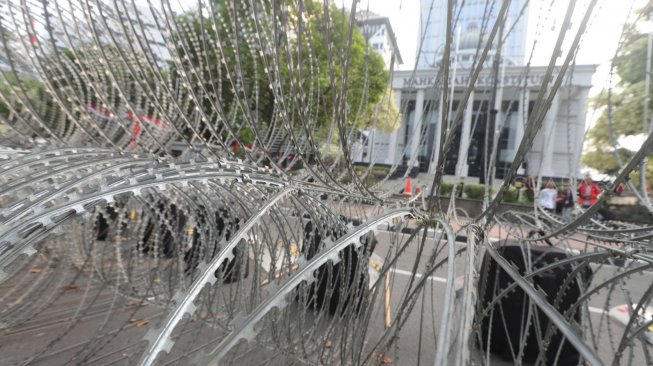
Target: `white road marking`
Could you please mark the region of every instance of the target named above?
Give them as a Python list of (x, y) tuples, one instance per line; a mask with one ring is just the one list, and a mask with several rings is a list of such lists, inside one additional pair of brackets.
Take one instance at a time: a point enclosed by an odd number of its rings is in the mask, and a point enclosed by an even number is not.
[[(413, 273), (409, 271), (398, 269), (391, 269), (391, 272), (402, 275), (411, 276), (413, 275)], [(447, 282), (447, 279), (445, 278), (434, 276), (429, 276), (428, 279), (436, 282), (445, 283)], [(419, 278), (423, 277), (423, 275), (419, 273), (418, 273), (414, 275), (416, 276), (415, 277)]]
[(607, 314), (608, 312), (601, 308), (594, 307), (590, 306), (588, 306), (588, 311), (592, 313), (603, 314)]
[[(589, 306), (588, 307), (588, 311), (591, 313), (606, 315), (609, 313), (605, 309)], [(401, 275), (410, 276), (414, 274), (409, 271), (398, 269), (391, 269), (391, 272)], [(444, 283), (448, 282), (446, 278), (434, 276), (429, 276), (428, 279), (437, 282)], [(418, 273), (414, 277), (420, 278), (424, 276)]]

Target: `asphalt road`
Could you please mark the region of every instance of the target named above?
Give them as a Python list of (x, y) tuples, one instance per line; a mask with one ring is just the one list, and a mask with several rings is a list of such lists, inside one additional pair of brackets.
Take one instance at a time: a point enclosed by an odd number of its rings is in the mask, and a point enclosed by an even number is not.
[[(0, 365), (20, 364), (28, 357), (35, 357), (32, 364), (40, 365), (87, 364), (100, 365), (133, 364), (143, 336), (168, 310), (153, 305), (139, 306), (96, 278), (90, 279), (87, 271), (80, 276), (68, 267), (58, 266), (51, 275), (38, 277), (42, 282), (56, 279), (56, 283), (43, 283), (43, 299), (48, 305), (18, 326), (0, 330)], [(412, 312), (402, 311), (399, 335), (385, 352), (396, 365), (433, 365), (447, 274), (446, 265), (429, 275), (423, 289), (411, 304)], [(399, 315), (398, 309), (405, 305), (407, 289), (421, 279), (428, 262), (437, 262), (445, 258), (446, 250), (432, 257), (434, 248), (441, 249), (445, 243), (429, 236), (419, 256), (420, 238), (407, 245), (393, 267), (387, 285), (384, 278), (380, 281), (365, 337), (363, 350), (370, 350), (384, 336), (388, 316), (383, 289), (389, 288), (390, 321), (396, 320)], [(607, 365), (612, 362), (616, 346), (623, 334), (624, 326), (606, 316), (605, 310), (626, 303), (627, 297), (636, 302), (653, 283), (653, 271), (643, 271), (614, 286), (610, 291), (604, 290), (591, 297), (588, 304), (589, 318), (586, 324), (586, 335), (595, 335), (588, 341)], [(209, 343), (216, 334), (187, 319), (179, 328), (180, 341), (175, 345), (176, 349), (167, 359), (166, 364), (185, 364), (178, 356)], [(39, 276), (28, 271), (0, 287), (0, 311), (10, 310), (10, 305), (27, 300), (21, 298), (21, 291), (14, 291), (10, 296), (1, 296), (19, 282), (18, 289), (38, 285), (28, 276)], [(381, 231), (376, 235), (379, 242), (375, 253), (382, 257), (392, 257), (410, 235)], [(592, 284), (597, 285), (608, 280), (622, 269), (611, 265), (593, 266), (594, 274)], [(240, 364), (258, 364), (267, 356), (250, 347), (241, 357)], [(633, 345), (634, 353), (632, 365), (646, 365), (642, 350), (652, 345), (636, 341)], [(465, 261), (463, 255), (455, 258), (456, 278), (463, 275)], [(508, 365), (513, 363), (502, 361), (499, 356), (490, 355), (491, 364)], [(67, 329), (71, 319), (77, 319), (74, 329)], [(64, 288), (75, 277), (75, 288)], [(80, 352), (81, 346), (90, 346), (88, 351)], [(278, 360), (272, 360), (267, 364), (284, 364)], [(456, 249), (463, 248), (465, 243), (456, 243)], [(63, 287), (65, 291), (46, 290)], [(41, 266), (36, 262), (29, 265), (35, 268)], [(473, 357), (483, 357), (477, 350)], [(20, 312), (20, 306), (12, 311)], [(287, 310), (292, 313), (292, 304)], [(58, 296), (53, 302), (51, 296)]]
[[(641, 271), (622, 282), (617, 282), (614, 287), (610, 287), (591, 297), (588, 303), (588, 311), (590, 319), (587, 323), (586, 335), (594, 334), (594, 339), (588, 339), (588, 343), (596, 350), (605, 364), (612, 364), (616, 346), (621, 339), (625, 328), (622, 324), (608, 317), (606, 311), (619, 305), (627, 304), (627, 298), (636, 303), (653, 283), (653, 271)], [(444, 267), (437, 270), (428, 278), (430, 283), (418, 301), (419, 305), (408, 318), (405, 329), (410, 330), (403, 333), (395, 356), (403, 361), (397, 364), (407, 365), (430, 364), (435, 354), (435, 335), (439, 326), (443, 298), (446, 283), (447, 269)], [(424, 271), (429, 253), (437, 244), (434, 238), (427, 238), (420, 261), (416, 261), (419, 248), (419, 240), (409, 245), (399, 259), (393, 271), (392, 298), (392, 308), (397, 307), (402, 297), (402, 290), (407, 286), (413, 275), (413, 268), (417, 267), (418, 279)], [(592, 286), (602, 284), (621, 272), (624, 268), (607, 264), (599, 265), (592, 264), (593, 275)], [(389, 244), (396, 241), (391, 239), (396, 234), (388, 232), (380, 232), (377, 236), (379, 243), (378, 251), (381, 255), (395, 249)], [(643, 347), (653, 349), (653, 345), (639, 341), (633, 344), (634, 353), (632, 365), (643, 365), (647, 362), (643, 356)], [(456, 279), (464, 275), (465, 258), (459, 255), (455, 261)], [(502, 364), (500, 357), (492, 356), (492, 364)], [(456, 243), (457, 249), (464, 247), (466, 243)], [(627, 364), (628, 357), (624, 356), (624, 364)], [(409, 234), (399, 234), (406, 238)], [(630, 264), (636, 266), (640, 264)]]

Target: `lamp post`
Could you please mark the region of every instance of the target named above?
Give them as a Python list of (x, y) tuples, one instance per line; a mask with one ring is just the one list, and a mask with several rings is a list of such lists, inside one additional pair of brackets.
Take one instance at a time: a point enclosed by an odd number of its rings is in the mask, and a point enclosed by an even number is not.
[[(485, 125), (485, 130), (483, 152), (483, 161), (479, 179), (480, 184), (492, 184), (493, 179), (491, 169), (492, 164), (490, 160), (494, 142), (494, 134), (490, 135), (495, 129), (497, 118), (501, 105), (500, 96), (497, 95), (499, 79), (499, 67), (501, 63), (502, 53), (502, 47), (505, 19), (496, 19), (501, 22), (499, 30), (498, 41), (492, 68), (493, 76), (491, 95), (488, 107), (489, 111), (489, 115)], [(486, 197), (489, 187), (486, 187)]]
[[(643, 133), (648, 134), (653, 133), (653, 119), (649, 122), (648, 112), (650, 100), (650, 87), (651, 65), (653, 38), (653, 27), (651, 27), (653, 19), (653, 13), (650, 12), (647, 27), (648, 35), (645, 77), (644, 100), (643, 106), (642, 129)], [(647, 160), (645, 156), (640, 163), (640, 183), (643, 196), (648, 206), (650, 204), (646, 184), (646, 174)]]

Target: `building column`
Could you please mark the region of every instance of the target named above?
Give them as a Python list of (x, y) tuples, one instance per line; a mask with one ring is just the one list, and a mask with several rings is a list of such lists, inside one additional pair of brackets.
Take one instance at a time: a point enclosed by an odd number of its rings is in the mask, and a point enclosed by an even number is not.
[(369, 134), (367, 138), (368, 142), (367, 147), (367, 154), (366, 159), (363, 159), (363, 161), (367, 160), (367, 162), (371, 164), (373, 163), (372, 158), (374, 154), (374, 143), (375, 137), (374, 139), (376, 128), (370, 128), (369, 130), (368, 128)]
[(440, 137), (442, 129), (442, 121), (443, 99), (443, 93), (440, 93), (438, 108), (436, 116), (435, 130), (434, 143), (434, 147), (433, 152), (429, 166), (429, 174), (433, 174), (437, 168), (437, 164), (439, 156), (440, 144), (441, 144)]
[[(578, 177), (580, 172), (580, 162), (582, 154), (583, 144), (577, 142), (574, 146), (573, 141), (582, 141), (585, 134), (585, 123), (587, 106), (586, 105), (590, 88), (583, 88), (576, 90), (577, 102), (576, 102), (578, 106), (576, 115), (574, 118), (576, 121), (575, 127), (576, 127), (575, 131), (572, 131), (572, 142), (567, 143), (576, 149), (571, 152), (571, 160), (572, 158), (571, 171), (567, 174), (572, 177)], [(569, 99), (568, 103), (571, 103), (573, 99)], [(570, 125), (574, 127), (574, 124)]]
[[(528, 121), (528, 112), (530, 101), (530, 92), (528, 88), (520, 88), (518, 91), (518, 99), (519, 97), (517, 122), (515, 128), (514, 144), (513, 147), (514, 154), (513, 158), (515, 157), (520, 144), (524, 136), (525, 125)], [(523, 168), (520, 166), (517, 171), (518, 174), (526, 174)]]
[(471, 129), (474, 101), (474, 91), (472, 91), (466, 107), (465, 113), (462, 126), (460, 144), (458, 152), (458, 159), (456, 167), (456, 178), (467, 177), (469, 168), (467, 162), (468, 152), (471, 136)]
[(421, 136), (421, 128), (423, 121), (424, 97), (424, 89), (418, 89), (416, 95), (415, 110), (413, 119), (412, 124), (413, 128), (411, 140), (410, 155), (409, 166), (412, 161), (412, 166), (419, 166), (418, 155), (418, 150), (420, 142)]
[[(398, 128), (390, 134), (388, 150), (388, 155), (384, 158), (385, 164), (394, 165), (396, 160), (396, 153), (398, 140), (398, 136), (402, 128), (404, 121), (403, 117), (403, 113), (400, 113), (400, 119)], [(402, 94), (401, 90), (396, 90), (395, 95), (397, 99), (397, 105), (400, 112), (402, 112), (401, 105), (402, 107), (401, 100), (401, 94)]]
[(543, 139), (544, 144), (542, 150), (542, 158), (540, 171), (542, 176), (553, 176), (560, 175), (552, 170), (552, 163), (554, 154), (556, 125), (559, 106), (559, 99), (560, 93), (557, 93), (554, 98), (545, 118), (546, 123), (544, 127), (545, 135)]

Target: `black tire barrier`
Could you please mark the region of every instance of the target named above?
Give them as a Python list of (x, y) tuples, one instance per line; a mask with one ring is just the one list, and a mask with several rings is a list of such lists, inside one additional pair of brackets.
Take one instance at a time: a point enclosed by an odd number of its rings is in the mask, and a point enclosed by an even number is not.
[[(541, 351), (537, 336), (544, 338), (550, 322), (544, 312), (531, 303), (528, 297), (521, 288), (517, 287), (497, 303), (490, 315), (481, 320), (481, 348), (502, 356), (506, 360), (514, 360), (510, 349), (523, 349), (523, 363), (534, 363)], [(549, 302), (563, 314), (575, 304), (582, 293), (589, 285), (592, 279), (592, 271), (588, 267), (584, 268), (568, 287), (563, 289), (563, 285), (575, 268), (568, 264), (547, 271), (532, 278), (534, 286), (541, 289)], [(567, 253), (559, 249), (544, 245), (531, 245), (530, 256), (532, 266), (528, 268), (525, 250), (519, 243), (510, 242), (496, 249), (504, 258), (516, 266), (521, 275), (546, 266), (568, 257)], [(498, 293), (513, 283), (512, 279), (487, 253), (483, 260), (479, 282), (479, 291), (482, 309), (485, 309)], [(545, 352), (545, 365), (576, 365), (581, 363), (580, 355), (570, 342), (564, 339), (561, 332), (556, 332), (551, 337)], [(572, 315), (573, 321), (581, 324), (581, 312), (578, 308)], [(535, 307), (530, 323), (526, 321), (529, 307)], [(565, 292), (558, 298), (560, 289)], [(528, 332), (528, 336), (523, 336), (523, 332)], [(525, 340), (525, 345), (519, 342)], [(582, 277), (582, 282), (577, 279)]]
[[(249, 246), (247, 240), (242, 239), (232, 251), (234, 258), (228, 261), (223, 262), (215, 272), (215, 277), (221, 279), (226, 283), (232, 283), (248, 277), (250, 268), (249, 261)], [(216, 214), (217, 233), (220, 238), (224, 232), (224, 239), (222, 243), (227, 244), (235, 233), (240, 229), (240, 219), (230, 214), (228, 210), (224, 209), (220, 209)], [(211, 258), (217, 255), (220, 249), (217, 246)]]
[[(107, 206), (104, 212), (99, 212), (96, 214), (95, 225), (94, 229), (96, 236), (96, 240), (101, 241), (106, 241), (108, 237), (111, 227), (109, 223), (109, 219), (113, 223), (118, 217), (118, 213), (113, 206)], [(108, 215), (108, 218), (104, 215)]]
[(217, 278), (222, 278), (223, 282), (228, 283), (232, 283), (248, 277), (250, 267), (248, 254), (249, 248), (247, 241), (243, 238), (236, 247), (232, 251), (234, 258), (228, 261), (224, 261), (216, 271), (215, 274)]
[[(139, 245), (144, 254), (152, 252), (155, 247), (154, 241), (157, 237), (154, 235), (156, 230), (158, 234), (158, 242), (159, 254), (168, 259), (173, 258), (177, 251), (178, 246), (175, 237), (184, 232), (187, 219), (181, 210), (178, 210), (175, 204), (166, 204), (166, 201), (162, 200), (157, 204), (158, 210), (151, 215), (154, 217), (147, 217), (145, 227)], [(155, 219), (158, 223), (164, 220), (170, 224), (159, 225), (155, 225)]]
[[(378, 242), (372, 232), (360, 237), (362, 245), (358, 250), (353, 244), (346, 247), (340, 254), (340, 260), (337, 264), (328, 263), (321, 266), (315, 272), (316, 282), (300, 287), (297, 294), (297, 299), (302, 302), (308, 307), (312, 307), (318, 310), (324, 310), (333, 315), (338, 313), (342, 314), (352, 307), (357, 315), (368, 297), (369, 275), (367, 271), (369, 256), (374, 250)], [(311, 260), (322, 249), (322, 238), (319, 229), (309, 221), (304, 227), (304, 244), (300, 250), (307, 260)], [(328, 230), (335, 240), (345, 233), (344, 228), (340, 227)]]

